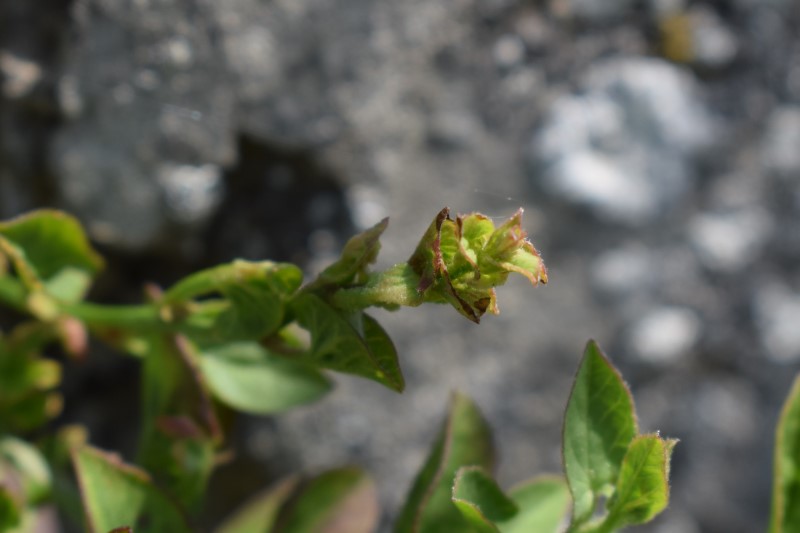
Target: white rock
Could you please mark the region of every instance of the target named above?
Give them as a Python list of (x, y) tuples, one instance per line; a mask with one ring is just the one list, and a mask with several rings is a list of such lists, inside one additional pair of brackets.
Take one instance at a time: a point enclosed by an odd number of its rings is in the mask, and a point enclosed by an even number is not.
[(672, 307), (663, 307), (651, 310), (634, 323), (628, 334), (628, 346), (640, 359), (653, 363), (669, 363), (681, 357), (694, 347), (700, 338), (701, 330), (700, 320), (692, 310), (686, 308)]
[(564, 96), (554, 103), (546, 120), (531, 146), (534, 172), (548, 193), (576, 204), (586, 206), (602, 218), (636, 224), (656, 219), (670, 206), (675, 204), (689, 191), (691, 158), (712, 143), (715, 126), (696, 94), (695, 83), (689, 74), (661, 60), (640, 58), (611, 60), (593, 67), (585, 76), (582, 94)]
[(198, 223), (205, 221), (212, 215), (222, 199), (224, 186), (220, 167), (212, 164), (194, 165), (166, 163), (159, 166), (157, 174), (157, 181), (162, 188), (171, 217), (179, 222), (187, 224)]
[(737, 271), (753, 263), (769, 237), (773, 226), (772, 220), (763, 209), (755, 207), (720, 214), (701, 214), (694, 217), (688, 224), (689, 238), (701, 262), (709, 269), (730, 272)]

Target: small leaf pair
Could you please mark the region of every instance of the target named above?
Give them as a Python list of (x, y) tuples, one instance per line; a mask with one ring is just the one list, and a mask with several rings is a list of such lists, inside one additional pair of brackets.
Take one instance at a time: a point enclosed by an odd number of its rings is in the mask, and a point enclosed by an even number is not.
[(506, 496), (489, 474), (494, 464), (491, 430), (476, 406), (469, 398), (456, 393), (452, 400), (447, 418), (425, 464), (419, 473), (410, 491), (403, 509), (395, 525), (395, 533), (432, 533), (446, 531), (465, 533), (555, 533), (568, 509), (568, 493), (566, 485), (561, 479), (547, 476), (539, 477), (513, 488)]
[[(617, 371), (594, 343), (589, 342), (575, 380), (565, 416), (563, 454), (566, 481), (550, 476), (537, 478), (504, 493), (489, 474), (493, 463), (490, 430), (474, 404), (463, 396), (455, 395), (447, 420), (425, 465), (417, 477), (396, 526), (395, 533), (434, 533), (442, 531), (465, 533), (557, 533), (565, 521), (571, 497), (573, 510), (568, 532), (573, 533), (609, 533), (627, 526), (648, 522), (666, 507), (669, 495), (669, 467), (672, 450), (677, 441), (654, 435), (639, 435), (630, 392)], [(606, 504), (598, 508), (603, 496)]]
[[(619, 373), (594, 342), (589, 342), (573, 386), (565, 417), (563, 439), (563, 457), (565, 473), (573, 499), (573, 513), (569, 532), (615, 531), (625, 526), (648, 522), (667, 506), (669, 495), (669, 469), (671, 453), (677, 441), (673, 439), (663, 439), (658, 434), (638, 435), (638, 425), (630, 392)], [(606, 498), (603, 508), (598, 508), (602, 498)]]

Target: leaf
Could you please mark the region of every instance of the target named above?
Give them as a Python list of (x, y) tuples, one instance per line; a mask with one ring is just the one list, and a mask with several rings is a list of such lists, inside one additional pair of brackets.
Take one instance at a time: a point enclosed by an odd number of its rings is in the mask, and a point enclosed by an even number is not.
[(88, 292), (91, 284), (92, 276), (84, 270), (71, 267), (65, 267), (46, 282), (45, 287), (47, 293), (64, 302), (75, 303), (83, 299)]
[(197, 510), (205, 492), (205, 488), (214, 465), (214, 451), (221, 437), (221, 433), (214, 409), (199, 367), (199, 357), (193, 345), (185, 338), (177, 336), (172, 338), (152, 338), (152, 352), (144, 360), (142, 385), (143, 416), (139, 460), (142, 465), (157, 476), (173, 497), (190, 510)]
[(79, 222), (74, 218), (62, 212), (53, 210), (38, 210), (0, 224), (0, 251), (9, 256), (19, 276), (29, 289), (37, 288), (42, 281), (49, 280), (66, 269), (73, 269), (84, 273), (90, 277), (98, 272), (103, 266), (102, 258), (93, 250)]
[(559, 477), (549, 477), (541, 476), (510, 490), (510, 496), (520, 510), (515, 516), (508, 520), (496, 523), (502, 533), (557, 533), (566, 519), (571, 501), (568, 487), (565, 481)]
[(39, 357), (37, 353), (43, 345), (55, 338), (57, 334), (54, 324), (34, 323), (23, 323), (15, 328), (6, 343), (0, 344), (0, 432), (22, 432), (37, 428), (60, 413), (62, 405), (60, 394), (51, 391), (61, 381), (61, 367), (57, 362)]
[(489, 470), (493, 465), (493, 451), (490, 429), (474, 403), (465, 396), (454, 393), (447, 418), (424, 466), (418, 474), (395, 526), (395, 533), (432, 533), (448, 531), (469, 532), (475, 530), (466, 521), (451, 500), (453, 483), (457, 470), (463, 466), (476, 466)]
[(361, 312), (347, 313), (337, 310), (314, 294), (304, 293), (295, 298), (291, 303), (290, 307), (298, 323), (311, 333), (311, 349), (307, 357), (308, 361), (320, 367), (360, 376), (376, 381), (400, 393), (404, 387), (404, 381), (397, 359), (397, 355), (392, 341), (374, 319)]
[(0, 437), (0, 486), (5, 478), (14, 477), (20, 486), (22, 496), (28, 505), (39, 503), (49, 495), (52, 483), (52, 478), (49, 466), (37, 448), (22, 440), (11, 436)]
[(148, 531), (154, 532), (167, 531), (174, 533), (190, 531), (183, 517), (173, 505), (152, 483), (147, 473), (140, 469), (123, 463), (117, 456), (86, 446), (73, 451), (73, 463), (77, 476), (89, 531), (96, 533), (104, 532), (127, 526), (134, 528), (137, 533)]
[(294, 406), (313, 402), (327, 393), (331, 387), (330, 381), (314, 368), (302, 363), (283, 357), (274, 355), (257, 343), (238, 342), (201, 350), (201, 365), (204, 377), (214, 395), (225, 403), (238, 410), (255, 414), (268, 414), (284, 411)]
[(342, 251), (341, 258), (321, 272), (318, 277), (309, 287), (314, 288), (330, 285), (340, 286), (363, 280), (367, 276), (366, 267), (375, 261), (380, 250), (380, 237), (388, 225), (388, 218), (384, 218), (379, 223), (365, 231), (349, 239)]
[(18, 526), (22, 519), (22, 512), (19, 504), (12, 494), (10, 490), (0, 483), (0, 531), (7, 531)]
[(587, 346), (572, 389), (565, 416), (563, 435), (563, 457), (566, 476), (573, 498), (573, 526), (582, 523), (591, 517), (601, 494), (608, 495), (613, 488), (629, 444), (638, 432), (632, 397), (620, 374), (603, 354), (595, 342), (590, 341)]
[(800, 530), (800, 375), (798, 375), (783, 407), (776, 431), (776, 438), (774, 458), (774, 473), (773, 490), (770, 525), (770, 533), (789, 533)]
[(476, 531), (483, 533), (498, 533), (498, 529), (494, 523), (500, 521), (509, 519), (519, 511), (517, 505), (504, 494), (492, 477), (479, 467), (468, 466), (458, 469), (452, 489), (452, 500), (469, 524), (473, 526)]
[(608, 516), (605, 522), (617, 528), (627, 525), (642, 524), (649, 521), (667, 507), (669, 496), (668, 476), (671, 453), (677, 440), (665, 440), (656, 434), (637, 436), (630, 445), (623, 461), (613, 497), (608, 502)]
[(256, 495), (247, 502), (231, 516), (226, 519), (223, 524), (216, 529), (215, 533), (270, 533), (281, 507), (298, 485), (299, 478), (294, 475), (284, 479), (274, 486)]
[(346, 467), (325, 472), (299, 488), (293, 496), (282, 508), (271, 533), (370, 533), (376, 529), (379, 513), (376, 490), (373, 482), (360, 468)]
[(215, 294), (222, 295), (227, 306), (213, 316), (214, 320), (203, 329), (192, 330), (192, 336), (214, 342), (225, 342), (239, 340), (258, 340), (272, 333), (281, 325), (284, 315), (284, 304), (302, 283), (302, 272), (294, 265), (267, 261), (255, 262), (237, 260), (233, 262), (195, 273), (180, 281), (164, 294), (163, 304), (169, 306), (184, 305), (193, 298)]

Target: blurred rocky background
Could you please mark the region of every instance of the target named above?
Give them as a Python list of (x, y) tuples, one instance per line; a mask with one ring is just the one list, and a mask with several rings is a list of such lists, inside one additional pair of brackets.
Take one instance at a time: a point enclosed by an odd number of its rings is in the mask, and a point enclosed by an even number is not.
[[(769, 505), (773, 426), (792, 377), (800, 367), (800, 27), (798, 0), (409, 0), (404, 2), (355, 0), (0, 0), (0, 216), (5, 218), (44, 204), (79, 215), (111, 263), (93, 297), (100, 300), (136, 301), (143, 281), (168, 283), (192, 269), (240, 257), (296, 261), (312, 272), (334, 256), (350, 233), (391, 216), (379, 268), (406, 259), (429, 222), (442, 206), (504, 218), (523, 205), (526, 227), (550, 268), (551, 284), (533, 290), (519, 279), (498, 294), (502, 314), (476, 327), (447, 307), (377, 313), (396, 340), (409, 388), (401, 397), (367, 381), (339, 377), (336, 391), (321, 403), (270, 419), (249, 419), (237, 425), (238, 459), (218, 473), (208, 516), (209, 525), (258, 488), (293, 470), (315, 471), (339, 463), (361, 463), (377, 476), (388, 525), (436, 433), (451, 388), (475, 397), (496, 430), (500, 479), (506, 486), (539, 473), (560, 471), (560, 418), (585, 340), (598, 339), (634, 388), (642, 428), (682, 439), (674, 457), (672, 503), (665, 515), (641, 531), (746, 533), (764, 530)], [(135, 416), (136, 364), (98, 350), (92, 359), (69, 374), (64, 421), (88, 423), (96, 444), (128, 450), (126, 417)]]

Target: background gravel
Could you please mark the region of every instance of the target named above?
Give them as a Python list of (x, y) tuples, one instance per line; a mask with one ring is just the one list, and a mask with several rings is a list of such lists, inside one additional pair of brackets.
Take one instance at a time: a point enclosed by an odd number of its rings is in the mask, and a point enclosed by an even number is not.
[[(378, 477), (387, 528), (438, 427), (451, 388), (470, 393), (493, 422), (500, 452), (499, 478), (505, 486), (543, 471), (559, 471), (561, 415), (585, 340), (597, 338), (632, 385), (643, 429), (682, 439), (674, 457), (672, 506), (644, 532), (743, 532), (764, 530), (769, 503), (772, 433), (777, 411), (800, 364), (800, 7), (796, 0), (689, 1), (685, 0), (436, 0), (330, 2), (319, 0), (45, 0), (38, 2), (0, 1), (0, 213), (4, 218), (40, 205), (54, 205), (78, 214), (112, 262), (94, 297), (134, 301), (144, 280), (168, 283), (189, 270), (237, 257), (293, 260), (313, 271), (332, 257), (349, 234), (390, 215), (380, 267), (404, 260), (441, 207), (505, 217), (522, 205), (527, 229), (548, 264), (552, 283), (534, 290), (518, 279), (498, 294), (502, 314), (476, 327), (448, 308), (434, 306), (379, 315), (400, 350), (409, 389), (400, 397), (369, 382), (342, 377), (327, 400), (277, 418), (250, 420), (238, 427), (241, 459), (220, 472), (210, 522), (255, 488), (292, 469), (315, 470), (344, 462), (364, 464)], [(127, 449), (119, 413), (136, 413), (135, 404), (86, 405), (87, 398), (123, 398), (136, 391), (135, 365), (99, 355), (87, 367), (69, 370), (65, 420), (90, 423), (95, 443)]]

